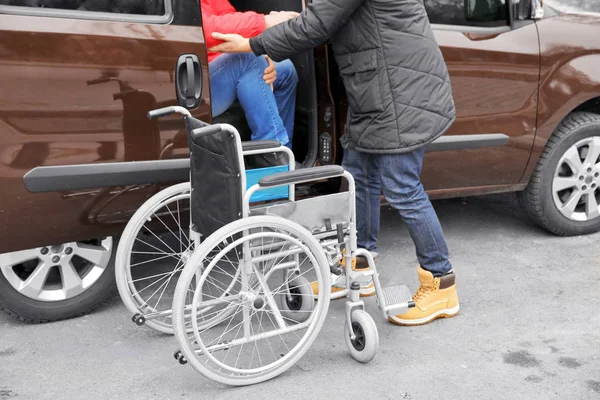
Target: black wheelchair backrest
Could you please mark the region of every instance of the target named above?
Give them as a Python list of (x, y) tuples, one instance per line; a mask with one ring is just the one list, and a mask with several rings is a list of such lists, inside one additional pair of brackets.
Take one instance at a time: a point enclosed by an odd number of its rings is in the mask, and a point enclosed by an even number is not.
[(246, 185), (240, 139), (233, 133), (219, 125), (206, 126), (206, 124), (191, 117), (187, 117), (188, 142), (190, 147), (191, 167), (191, 186), (192, 230), (206, 237), (225, 225), (242, 217), (242, 203)]

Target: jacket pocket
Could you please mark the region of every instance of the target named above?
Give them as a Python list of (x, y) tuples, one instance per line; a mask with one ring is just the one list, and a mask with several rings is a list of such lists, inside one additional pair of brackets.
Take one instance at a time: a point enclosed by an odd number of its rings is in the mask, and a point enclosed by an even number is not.
[(350, 109), (353, 113), (366, 113), (379, 112), (383, 111), (383, 105), (377, 58), (377, 49), (363, 51), (342, 55), (336, 57), (342, 79), (344, 83), (347, 95)]

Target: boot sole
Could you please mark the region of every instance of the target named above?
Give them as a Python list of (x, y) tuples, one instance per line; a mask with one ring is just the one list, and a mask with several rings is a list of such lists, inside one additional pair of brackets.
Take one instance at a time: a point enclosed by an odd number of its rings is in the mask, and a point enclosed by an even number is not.
[(419, 326), (428, 324), (437, 319), (442, 318), (448, 319), (457, 316), (460, 312), (460, 308), (458, 304), (455, 308), (449, 309), (441, 310), (431, 315), (431, 316), (415, 320), (404, 320), (398, 319), (394, 317), (388, 317), (388, 320), (392, 323), (396, 325), (403, 326)]

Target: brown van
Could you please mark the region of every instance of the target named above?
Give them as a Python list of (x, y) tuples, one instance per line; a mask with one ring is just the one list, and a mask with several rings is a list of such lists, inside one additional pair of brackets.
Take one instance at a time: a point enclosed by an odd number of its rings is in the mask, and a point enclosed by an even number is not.
[[(0, 308), (24, 321), (43, 322), (67, 318), (88, 312), (107, 298), (115, 285), (111, 261), (118, 237), (128, 219), (141, 203), (165, 186), (188, 179), (189, 162), (183, 124), (179, 120), (150, 121), (145, 116), (149, 110), (169, 105), (185, 105), (199, 118), (211, 122), (211, 98), (199, 0), (0, 0)], [(422, 179), (431, 197), (436, 198), (516, 191), (533, 222), (556, 235), (584, 235), (600, 229), (600, 5), (593, 0), (423, 0), (451, 74), (458, 118), (448, 133), (428, 147)], [(344, 129), (347, 104), (330, 48), (325, 46), (292, 59), (300, 76), (293, 150), (304, 166), (340, 163), (343, 154), (338, 141)], [(231, 0), (236, 9), (266, 13), (273, 10), (303, 10), (304, 0)], [(248, 129), (238, 105), (212, 122), (229, 122), (247, 135)], [(297, 188), (305, 196), (333, 188), (323, 185)]]

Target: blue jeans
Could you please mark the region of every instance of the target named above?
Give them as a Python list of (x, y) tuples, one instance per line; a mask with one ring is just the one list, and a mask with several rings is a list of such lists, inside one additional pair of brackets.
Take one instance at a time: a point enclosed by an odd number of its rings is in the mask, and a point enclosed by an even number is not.
[(264, 71), (268, 65), (266, 58), (244, 53), (242, 54), (223, 54), (209, 63), (209, 70), (211, 86), (212, 110), (213, 118), (225, 112), (237, 99), (244, 110), (247, 122), (252, 132), (251, 140), (277, 140), (283, 145), (291, 146), (294, 127), (294, 118), (298, 77), (292, 62), (288, 60), (279, 63), (275, 63), (277, 75), (273, 90), (263, 80)]
[(416, 249), (417, 256), (422, 268), (432, 273), (436, 277), (444, 275), (452, 269), (449, 259), (447, 244), (438, 218), (420, 180), (424, 151), (421, 149), (411, 153), (401, 154), (371, 154), (348, 150), (344, 151), (343, 167), (352, 174), (356, 182), (356, 194), (358, 247), (375, 252), (380, 225), (380, 200), (381, 188), (390, 205), (397, 210), (407, 226)]

